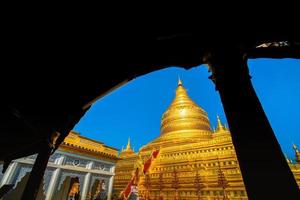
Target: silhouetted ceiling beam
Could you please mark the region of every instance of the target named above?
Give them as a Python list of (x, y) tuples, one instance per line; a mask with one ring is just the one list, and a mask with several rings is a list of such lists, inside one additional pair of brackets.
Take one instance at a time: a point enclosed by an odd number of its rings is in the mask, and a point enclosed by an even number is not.
[(260, 58), (273, 58), (277, 59), (286, 58), (291, 58), (300, 59), (300, 45), (297, 45), (293, 46), (275, 47), (256, 48), (249, 51), (248, 50), (247, 57), (251, 59)]

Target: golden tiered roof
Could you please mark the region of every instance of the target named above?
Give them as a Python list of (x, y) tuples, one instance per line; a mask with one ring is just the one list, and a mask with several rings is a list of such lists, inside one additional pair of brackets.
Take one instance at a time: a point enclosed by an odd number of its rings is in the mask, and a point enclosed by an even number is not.
[(59, 149), (72, 153), (80, 154), (97, 158), (100, 158), (110, 160), (117, 160), (118, 158), (118, 149), (116, 149), (112, 147), (107, 146), (101, 142), (90, 139), (80, 135), (80, 134), (74, 131), (70, 131), (70, 132), (63, 142), (60, 146)]
[(169, 107), (165, 112), (162, 117), (161, 126), (161, 135), (167, 136), (167, 135), (171, 136), (173, 134), (181, 134), (185, 137), (195, 137), (203, 139), (209, 139), (211, 131), (209, 120), (206, 112), (200, 107), (192, 100), (191, 100), (186, 91), (180, 79), (179, 79), (175, 97)]
[(125, 149), (122, 149), (121, 153), (120, 154), (120, 158), (126, 158), (134, 156), (136, 156), (136, 154), (132, 148), (131, 149), (131, 144), (130, 139), (129, 137), (127, 145)]

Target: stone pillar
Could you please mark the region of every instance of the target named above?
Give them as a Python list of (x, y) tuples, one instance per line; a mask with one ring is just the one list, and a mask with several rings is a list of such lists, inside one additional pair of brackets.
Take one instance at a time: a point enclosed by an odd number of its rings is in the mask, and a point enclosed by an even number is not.
[(2, 179), (0, 183), (0, 189), (3, 185), (8, 184), (12, 184), (12, 181), (15, 175), (15, 173), (17, 169), (19, 164), (16, 162), (12, 162), (9, 166), (4, 174)]
[(61, 173), (61, 169), (60, 168), (56, 168), (58, 169), (55, 169), (52, 176), (51, 177), (48, 189), (47, 188), (46, 196), (45, 200), (51, 200), (56, 186), (57, 184), (58, 179), (59, 181), (59, 177)]
[(85, 176), (83, 186), (83, 188), (81, 192), (81, 200), (85, 200), (88, 193), (90, 182), (91, 177), (91, 173), (87, 173)]
[(281, 199), (300, 199), (299, 189), (291, 171), (287, 163), (276, 138), (266, 116), (252, 85), (250, 78), (246, 60), (241, 53), (234, 49), (220, 49), (220, 51), (211, 52), (206, 58), (205, 62), (209, 65), (212, 72), (211, 78), (219, 92), (224, 109), (230, 129), (233, 142), (237, 155), (248, 196), (250, 200)]
[(115, 166), (113, 166), (110, 168), (110, 172), (113, 173), (115, 172)]
[(108, 193), (107, 194), (108, 198), (106, 199), (111, 200), (112, 196), (113, 182), (114, 176), (111, 176), (109, 180)]
[[(108, 195), (108, 200), (110, 200), (112, 197), (113, 183), (114, 179), (114, 175), (112, 175), (109, 180), (108, 193), (107, 197)], [(110, 170), (110, 172), (114, 174), (115, 172), (115, 166), (112, 166)]]
[[(51, 200), (59, 179), (61, 173), (61, 169), (60, 168), (56, 168), (58, 169), (55, 169), (51, 177), (49, 185), (46, 192), (46, 196), (45, 200)], [(58, 158), (57, 158), (54, 163), (58, 165), (62, 165), (64, 161), (65, 157), (66, 156), (62, 156)]]
[[(87, 195), (90, 188), (89, 186), (90, 186), (91, 177), (91, 173), (90, 172), (86, 174), (84, 179), (83, 188), (82, 186), (82, 191), (80, 191), (81, 196), (81, 200), (85, 200)], [(87, 166), (86, 168), (88, 169), (92, 169), (94, 165), (94, 162), (90, 162)]]

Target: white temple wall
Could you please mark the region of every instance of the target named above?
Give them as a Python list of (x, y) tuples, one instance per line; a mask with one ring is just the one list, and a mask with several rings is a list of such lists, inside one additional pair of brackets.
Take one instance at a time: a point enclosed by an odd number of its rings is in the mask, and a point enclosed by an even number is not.
[[(114, 171), (115, 163), (80, 155), (57, 150), (50, 158), (44, 175), (43, 186), (43, 191), (45, 195), (45, 200), (50, 200), (53, 198), (53, 194), (59, 190), (64, 180), (68, 177), (75, 178), (73, 177), (78, 177), (80, 186), (80, 199), (86, 200), (91, 194), (91, 188), (97, 179), (99, 181), (104, 180), (105, 184), (105, 190), (110, 200), (112, 188), (112, 183), (114, 175)], [(27, 157), (15, 160), (10, 164), (8, 168), (4, 174), (0, 173), (0, 187), (5, 184), (14, 184), (13, 191), (19, 182), (20, 182), (27, 172), (30, 172), (35, 160), (36, 155), (32, 155)], [(1, 172), (3, 166), (1, 163), (0, 168)]]

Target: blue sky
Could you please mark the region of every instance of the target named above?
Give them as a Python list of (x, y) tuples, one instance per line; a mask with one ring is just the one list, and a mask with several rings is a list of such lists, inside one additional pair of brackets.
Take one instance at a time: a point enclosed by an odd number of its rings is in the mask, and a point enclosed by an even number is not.
[[(143, 145), (160, 135), (160, 123), (162, 114), (168, 107), (174, 96), (177, 85), (178, 76), (180, 76), (184, 86), (187, 90), (190, 97), (208, 113), (212, 128), (216, 125), (216, 115), (220, 115), (221, 120), (227, 124), (218, 92), (216, 91), (213, 82), (207, 78), (210, 74), (206, 66), (202, 65), (189, 70), (173, 67), (151, 73), (133, 80), (99, 100), (97, 101), (74, 128), (74, 130), (87, 137), (103, 142), (107, 145), (115, 147), (120, 149), (125, 146), (129, 136), (131, 139), (132, 145), (136, 151)], [(267, 115), (283, 151), (289, 156), (294, 156), (292, 148), (292, 141), (300, 146), (300, 81), (299, 77), (300, 73), (300, 60), (286, 59), (277, 60), (267, 59), (257, 59), (248, 61), (252, 82), (259, 98)]]

